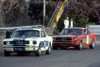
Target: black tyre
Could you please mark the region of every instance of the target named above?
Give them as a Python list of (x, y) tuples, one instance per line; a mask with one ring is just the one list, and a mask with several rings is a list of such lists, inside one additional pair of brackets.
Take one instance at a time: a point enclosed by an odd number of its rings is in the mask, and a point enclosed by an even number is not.
[(53, 49), (56, 50), (59, 48), (57, 46), (53, 46)]
[(47, 49), (45, 54), (49, 55), (51, 51), (51, 44), (50, 42), (48, 49)]
[(94, 49), (95, 45), (95, 41), (93, 40), (91, 45), (90, 46), (89, 45), (90, 49)]
[(4, 55), (6, 56), (10, 56), (10, 52), (4, 51)]
[(35, 53), (36, 56), (40, 56), (41, 54), (41, 47), (40, 45), (38, 49)]
[(77, 50), (82, 50), (82, 41), (80, 41), (80, 42), (77, 48), (79, 49)]

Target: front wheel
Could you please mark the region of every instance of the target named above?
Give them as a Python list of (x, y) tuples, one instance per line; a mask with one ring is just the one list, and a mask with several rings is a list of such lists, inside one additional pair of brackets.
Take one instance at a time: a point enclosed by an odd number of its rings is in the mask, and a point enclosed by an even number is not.
[(94, 49), (95, 45), (95, 41), (93, 40), (91, 45), (90, 46), (89, 45), (90, 49)]
[(78, 46), (78, 50), (82, 50), (82, 42), (81, 40)]
[(49, 55), (51, 51), (51, 45), (50, 43), (48, 48), (49, 49), (47, 49), (45, 54)]
[(42, 55), (41, 54), (41, 48), (40, 45), (37, 51), (35, 51), (35, 55), (38, 56)]

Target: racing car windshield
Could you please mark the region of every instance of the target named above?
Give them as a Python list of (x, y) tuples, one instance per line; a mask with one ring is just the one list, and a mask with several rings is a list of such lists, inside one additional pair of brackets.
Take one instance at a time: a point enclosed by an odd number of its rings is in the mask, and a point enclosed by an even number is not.
[(39, 31), (35, 30), (20, 30), (15, 32), (14, 32), (12, 36), (13, 37), (39, 37)]
[(62, 35), (82, 35), (82, 29), (64, 29), (62, 33)]

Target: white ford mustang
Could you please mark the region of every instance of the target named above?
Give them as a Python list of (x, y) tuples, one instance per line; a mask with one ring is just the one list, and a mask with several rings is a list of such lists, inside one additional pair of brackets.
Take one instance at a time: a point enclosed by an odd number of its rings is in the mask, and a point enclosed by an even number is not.
[(26, 28), (22, 29), (19, 29), (13, 32), (13, 35), (12, 33), (11, 38), (7, 38), (3, 40), (3, 44), (4, 52), (5, 56), (9, 56), (11, 52), (15, 52), (19, 54), (18, 55), (32, 52), (36, 52), (35, 53), (36, 56), (40, 56), (42, 51), (46, 52), (44, 53), (46, 54), (50, 54), (51, 49), (52, 45), (52, 41), (53, 41), (52, 37), (47, 35), (45, 31), (46, 30), (44, 30), (40, 28), (29, 28), (25, 29)]

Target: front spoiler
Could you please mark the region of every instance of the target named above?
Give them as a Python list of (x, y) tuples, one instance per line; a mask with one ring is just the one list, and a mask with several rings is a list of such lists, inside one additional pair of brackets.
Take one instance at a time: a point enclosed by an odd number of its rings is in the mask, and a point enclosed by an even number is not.
[(33, 47), (39, 48), (36, 46), (3, 46), (3, 48), (21, 48), (19, 47), (27, 48), (30, 47), (28, 48)]

